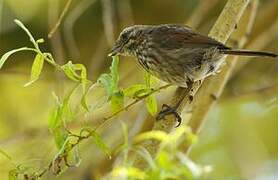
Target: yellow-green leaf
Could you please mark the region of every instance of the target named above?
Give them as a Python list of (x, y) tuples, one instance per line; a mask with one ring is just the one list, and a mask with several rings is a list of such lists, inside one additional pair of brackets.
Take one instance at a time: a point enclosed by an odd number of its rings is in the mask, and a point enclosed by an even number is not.
[(24, 85), (25, 87), (30, 85), (38, 79), (41, 73), (43, 67), (44, 61), (44, 57), (40, 54), (38, 53), (35, 58), (31, 69), (31, 74), (30, 81)]
[(157, 101), (154, 95), (151, 95), (147, 97), (145, 101), (146, 102), (146, 106), (149, 113), (153, 116), (155, 116), (157, 112)]
[(124, 96), (122, 91), (117, 91), (119, 92), (114, 93), (112, 97), (111, 98), (111, 106), (112, 112), (116, 112), (123, 108), (124, 106)]
[(22, 48), (12, 50), (6, 53), (1, 57), (0, 62), (0, 70), (4, 64), (9, 57), (13, 54), (20, 51), (36, 51), (35, 49), (26, 47), (22, 47)]
[(134, 98), (136, 93), (141, 90), (144, 89), (146, 89), (146, 85), (142, 84), (136, 84), (134, 85), (133, 85), (125, 89), (124, 88), (123, 94), (124, 92), (124, 96), (132, 98)]
[(94, 131), (92, 131), (91, 136), (95, 145), (110, 158), (111, 158), (111, 152), (109, 147), (104, 143), (99, 134)]
[(157, 130), (152, 130), (154, 131), (150, 131), (148, 132), (142, 133), (138, 135), (134, 138), (134, 142), (136, 142), (137, 143), (145, 140), (154, 139), (161, 141), (165, 141), (169, 139), (168, 133), (167, 135), (165, 132)]

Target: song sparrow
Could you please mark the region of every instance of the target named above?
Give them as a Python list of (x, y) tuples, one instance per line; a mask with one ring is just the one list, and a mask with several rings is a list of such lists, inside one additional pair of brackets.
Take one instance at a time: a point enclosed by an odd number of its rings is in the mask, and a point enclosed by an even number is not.
[[(215, 40), (207, 36), (199, 34), (188, 27), (172, 24), (168, 24), (164, 25), (137, 25), (126, 28), (122, 31), (109, 56), (119, 55), (136, 57), (140, 65), (148, 72), (166, 82), (182, 87), (186, 87), (193, 82), (200, 80), (202, 80), (218, 71), (224, 60), (225, 55), (257, 56), (273, 57), (277, 57), (277, 55), (272, 53), (258, 51), (234, 50)], [(161, 113), (158, 119), (164, 118), (163, 117), (168, 114), (174, 114), (178, 116), (174, 110), (168, 106), (163, 106), (169, 108), (162, 115)], [(175, 106), (176, 109), (179, 106)]]

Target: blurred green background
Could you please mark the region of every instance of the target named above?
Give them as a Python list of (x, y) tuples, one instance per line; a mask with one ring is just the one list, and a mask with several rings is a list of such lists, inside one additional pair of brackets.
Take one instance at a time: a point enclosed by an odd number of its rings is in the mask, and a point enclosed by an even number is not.
[[(57, 21), (66, 3), (66, 0), (0, 0), (0, 56), (12, 49), (30, 45), (28, 38), (12, 20), (19, 19), (24, 23), (36, 38), (43, 38), (47, 41), (42, 46), (45, 51), (52, 52), (56, 60), (61, 64), (71, 61), (85, 64), (88, 69), (90, 80), (96, 80), (101, 73), (107, 72), (111, 61), (107, 54), (117, 36), (124, 27), (134, 24), (156, 24), (169, 23), (188, 24), (206, 35), (219, 15), (226, 2), (225, 0), (73, 0), (71, 5), (60, 26), (51, 39), (46, 37)], [(198, 140), (190, 155), (195, 162), (212, 166), (213, 171), (208, 175), (207, 179), (242, 179), (271, 180), (278, 179), (278, 135), (277, 131), (278, 123), (278, 60), (258, 58), (254, 59), (240, 58), (239, 62), (217, 104), (210, 113)], [(51, 93), (54, 91), (62, 95), (70, 83), (64, 77), (60, 77), (52, 67), (46, 66), (43, 71), (40, 80), (30, 87), (22, 87), (29, 79), (30, 69), (34, 55), (26, 51), (12, 56), (0, 71), (0, 148), (10, 154), (16, 162), (27, 163), (41, 167), (47, 163), (55, 155), (56, 149), (47, 125), (47, 120), (54, 103)], [(278, 0), (261, 0), (258, 7), (258, 11), (253, 30), (249, 36), (246, 48), (278, 52)], [(71, 169), (56, 179), (98, 179), (110, 168), (112, 161), (108, 160), (97, 148), (90, 143), (83, 143), (82, 148), (82, 163), (80, 167)], [(135, 64), (134, 59), (121, 58), (120, 64), (121, 86), (142, 82), (142, 71)], [(139, 104), (131, 112), (127, 112), (124, 119), (128, 124), (131, 137), (139, 132), (141, 128), (149, 129), (150, 125), (144, 121), (148, 115), (145, 109)], [(107, 126), (102, 133), (106, 142), (112, 147), (121, 140), (120, 123), (116, 121)], [(6, 178), (11, 165), (5, 157), (0, 156), (0, 179)], [(83, 121), (73, 122), (73, 127), (80, 127)], [(101, 95), (96, 94), (90, 101)]]

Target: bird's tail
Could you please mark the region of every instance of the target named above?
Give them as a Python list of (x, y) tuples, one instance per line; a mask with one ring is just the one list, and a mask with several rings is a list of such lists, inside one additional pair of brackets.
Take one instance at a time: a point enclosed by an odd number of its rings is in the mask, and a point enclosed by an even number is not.
[(270, 52), (257, 51), (241, 50), (232, 50), (227, 49), (219, 51), (224, 54), (231, 55), (247, 56), (253, 56), (268, 57), (277, 58), (278, 55)]

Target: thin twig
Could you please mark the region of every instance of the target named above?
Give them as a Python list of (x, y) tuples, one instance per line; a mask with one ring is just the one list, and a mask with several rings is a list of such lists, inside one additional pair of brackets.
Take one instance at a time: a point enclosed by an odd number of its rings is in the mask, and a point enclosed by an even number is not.
[[(241, 17), (246, 7), (249, 2), (249, 0), (229, 0), (223, 10), (215, 24), (212, 29), (209, 35), (211, 37), (223, 43), (225, 43), (231, 34), (234, 30), (236, 25)], [(155, 121), (154, 127), (153, 129), (159, 128), (166, 132), (170, 132), (173, 128), (175, 124), (175, 118), (171, 116), (165, 118), (165, 120), (161, 121)], [(159, 144), (157, 142), (153, 141), (149, 141), (142, 145), (150, 152), (153, 157), (156, 153), (159, 148)], [(141, 168), (145, 168), (147, 166), (146, 162), (144, 162), (140, 156), (136, 156), (135, 158), (135, 162), (138, 162), (134, 165)], [(191, 95), (194, 95), (197, 91), (201, 85), (194, 82), (192, 92), (187, 96)], [(180, 111), (189, 105), (190, 101), (188, 100), (191, 99), (187, 97), (184, 101), (181, 106)], [(181, 96), (184, 92), (189, 90), (185, 89), (183, 90), (185, 91), (177, 91), (175, 97)], [(208, 80), (207, 83), (213, 83)], [(199, 108), (201, 107), (197, 107), (195, 108)], [(202, 99), (199, 100), (202, 101)]]
[(141, 97), (137, 99), (136, 99), (129, 104), (107, 117), (103, 118), (103, 120), (100, 124), (99, 126), (98, 126), (94, 129), (95, 131), (101, 127), (107, 122), (115, 117), (119, 114), (124, 111), (127, 111), (129, 108), (145, 99), (151, 95), (155, 93), (160, 91), (160, 90), (168, 88), (168, 87), (172, 85), (168, 84), (163, 86), (162, 86)]
[[(217, 99), (222, 93), (225, 86), (236, 63), (237, 57), (229, 57), (227, 61), (227, 65), (222, 69), (221, 73), (217, 76), (210, 77), (207, 81), (205, 81), (203, 85), (198, 92), (194, 103), (194, 107), (199, 107), (193, 110), (191, 118), (189, 122), (189, 125), (194, 133), (199, 133), (209, 111), (215, 104)], [(254, 23), (255, 15), (257, 8), (258, 4), (257, 0), (255, 0), (247, 10), (249, 10), (243, 17), (243, 21), (241, 21), (240, 27), (235, 34), (234, 40), (236, 39), (240, 48), (242, 48), (246, 42), (247, 39), (245, 34), (249, 34)], [(191, 148), (185, 148), (185, 151), (190, 152)], [(213, 99), (211, 96), (217, 97)], [(245, 2), (245, 7), (248, 2)]]
[[(57, 168), (55, 172), (53, 173), (58, 174), (61, 172), (61, 165), (62, 161), (64, 161), (66, 166), (69, 167), (67, 162), (67, 156), (70, 151), (71, 151), (82, 142), (87, 139), (89, 138), (101, 127), (109, 120), (113, 119), (115, 117), (120, 113), (127, 110), (134, 105), (145, 99), (151, 95), (162, 90), (167, 88), (172, 85), (169, 84), (162, 86), (139, 98), (135, 100), (118, 111), (103, 119), (105, 120), (100, 123), (95, 129), (91, 130), (92, 129), (86, 129), (87, 134), (86, 135), (82, 135), (82, 129), (79, 134), (74, 134), (70, 131), (66, 129), (66, 130), (68, 134), (68, 138), (72, 137), (77, 138), (75, 142), (74, 143), (66, 144), (69, 143), (69, 139), (65, 141), (63, 146), (70, 145), (69, 147), (58, 153), (52, 161), (39, 173), (35, 173), (35, 177), (37, 178), (41, 178), (43, 176), (53, 168), (55, 167)], [(34, 177), (34, 175), (29, 176), (27, 175), (29, 177)]]
[(53, 34), (55, 33), (59, 26), (60, 26), (61, 22), (68, 11), (70, 6), (72, 2), (72, 0), (68, 0), (58, 20), (55, 25), (50, 31), (48, 34), (48, 38), (52, 38)]

